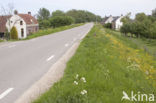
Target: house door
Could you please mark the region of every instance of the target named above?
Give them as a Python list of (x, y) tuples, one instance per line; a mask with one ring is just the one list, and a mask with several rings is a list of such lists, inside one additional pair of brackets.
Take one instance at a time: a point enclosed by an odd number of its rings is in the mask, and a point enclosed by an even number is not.
[(22, 27), (21, 32), (21, 37), (24, 37), (24, 29)]

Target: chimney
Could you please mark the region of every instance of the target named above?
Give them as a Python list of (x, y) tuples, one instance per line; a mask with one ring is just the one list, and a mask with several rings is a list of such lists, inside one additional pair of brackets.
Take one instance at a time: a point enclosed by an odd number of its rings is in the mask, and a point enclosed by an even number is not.
[(28, 12), (29, 15), (31, 15), (31, 12)]
[(17, 9), (16, 11), (15, 9), (14, 14), (17, 15), (18, 13)]

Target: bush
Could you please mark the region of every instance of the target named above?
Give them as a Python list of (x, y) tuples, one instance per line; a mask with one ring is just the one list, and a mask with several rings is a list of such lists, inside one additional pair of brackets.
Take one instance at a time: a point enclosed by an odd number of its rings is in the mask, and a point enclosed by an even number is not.
[(10, 32), (11, 38), (12, 39), (13, 39), (17, 40), (18, 38), (18, 33), (16, 27), (13, 26)]
[(107, 23), (103, 25), (105, 28), (110, 28), (111, 29), (112, 28), (112, 24), (111, 23)]
[(50, 26), (50, 21), (48, 20), (41, 20), (43, 21), (39, 21), (40, 28), (43, 29), (51, 27)]
[(58, 27), (72, 24), (73, 22), (74, 24), (74, 19), (72, 17), (66, 16), (59, 16), (55, 17), (52, 17), (50, 20), (50, 22), (51, 26), (55, 28), (56, 27)]

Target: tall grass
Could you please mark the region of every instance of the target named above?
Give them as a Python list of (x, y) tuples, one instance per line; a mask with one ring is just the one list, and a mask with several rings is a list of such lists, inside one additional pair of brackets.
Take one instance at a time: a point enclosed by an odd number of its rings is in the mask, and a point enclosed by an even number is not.
[(114, 33), (104, 29), (99, 25), (95, 25), (89, 33), (83, 40), (80, 45), (76, 53), (70, 60), (67, 65), (63, 78), (52, 87), (49, 90), (36, 100), (32, 103), (122, 103), (132, 103), (129, 101), (121, 101), (122, 95), (123, 97), (122, 91), (126, 91), (129, 95), (131, 91), (145, 93), (147, 94), (156, 92), (156, 61), (150, 56), (143, 51), (137, 48), (137, 46), (123, 38), (117, 38)]

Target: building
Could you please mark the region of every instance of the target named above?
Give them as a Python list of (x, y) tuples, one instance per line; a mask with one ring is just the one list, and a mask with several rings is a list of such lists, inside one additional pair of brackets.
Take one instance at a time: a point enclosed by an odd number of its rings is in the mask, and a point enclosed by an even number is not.
[(102, 25), (103, 23), (103, 25), (108, 23), (112, 23), (113, 19), (113, 16), (111, 14), (109, 17), (105, 16), (105, 17), (101, 23)]
[(113, 18), (115, 19), (112, 21), (112, 29), (118, 30), (122, 27), (123, 23), (121, 20), (123, 17), (124, 16), (118, 16)]
[(112, 29), (119, 30), (123, 24), (121, 20), (123, 18), (122, 14), (121, 16), (112, 16), (110, 15), (109, 17), (105, 17), (103, 21), (101, 23), (102, 25), (110, 23), (112, 24)]
[(34, 32), (37, 32), (39, 29), (39, 25), (37, 20), (32, 16), (31, 17), (31, 12), (28, 12), (28, 14), (19, 14), (17, 13), (19, 12), (15, 11), (14, 15), (10, 16), (0, 16), (0, 34), (2, 35), (6, 32), (6, 28), (10, 33), (10, 31), (13, 26), (16, 27), (18, 34), (18, 38), (21, 39), (25, 38), (29, 35)]

